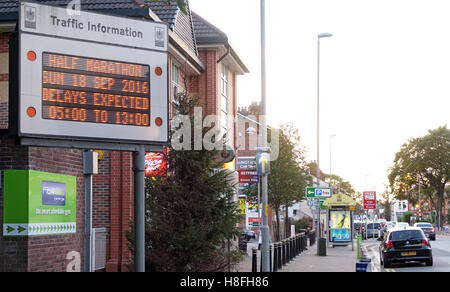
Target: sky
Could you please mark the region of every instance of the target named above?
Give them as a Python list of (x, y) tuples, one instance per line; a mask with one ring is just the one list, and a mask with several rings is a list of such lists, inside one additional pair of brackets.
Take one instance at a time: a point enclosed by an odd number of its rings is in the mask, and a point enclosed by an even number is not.
[[(272, 125), (291, 123), (299, 130), (303, 144), (307, 151), (307, 160), (317, 160), (317, 34), (326, 32), (334, 35), (330, 38), (323, 38), (320, 42), (320, 168), (326, 173), (330, 173), (330, 149), (331, 153), (331, 173), (336, 174), (352, 184), (357, 191), (374, 190), (379, 194), (386, 190), (388, 170), (401, 146), (413, 137), (423, 137), (431, 129), (450, 124), (450, 2), (446, 0), (288, 0), (282, 1), (266, 0), (267, 122)], [(238, 106), (244, 106), (261, 99), (261, 69), (260, 0), (189, 0), (191, 9), (228, 35), (231, 44), (238, 52), (251, 71), (248, 75), (238, 77)]]

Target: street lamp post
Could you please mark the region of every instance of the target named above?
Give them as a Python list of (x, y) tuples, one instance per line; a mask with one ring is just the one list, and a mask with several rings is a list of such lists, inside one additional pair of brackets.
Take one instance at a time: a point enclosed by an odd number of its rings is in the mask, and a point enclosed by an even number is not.
[[(317, 60), (317, 169), (316, 173), (317, 183), (316, 182), (317, 187), (320, 187), (320, 167), (319, 160), (320, 142), (319, 144), (320, 138), (319, 139), (320, 127), (320, 42), (321, 38), (330, 37), (333, 35), (329, 33), (320, 33), (322, 34), (318, 34), (318, 44), (317, 49), (318, 47)], [(322, 237), (321, 236), (320, 217), (320, 201), (318, 198), (317, 206), (318, 214), (317, 219), (318, 217), (318, 225), (317, 223), (318, 229), (318, 238)], [(319, 254), (319, 243), (317, 246), (318, 252)]]
[[(261, 234), (262, 238), (261, 251), (261, 268), (262, 272), (270, 272), (270, 233), (268, 223), (268, 175), (266, 174), (261, 175), (262, 215), (262, 219)], [(263, 151), (271, 152), (267, 150), (267, 132), (266, 109), (266, 61), (265, 26), (265, 0), (260, 0), (261, 26), (261, 110), (262, 114), (261, 118), (262, 126), (262, 145)]]
[(331, 187), (332, 177), (332, 169), (331, 164), (332, 166), (331, 162), (332, 162), (331, 156), (332, 158), (332, 144), (331, 146), (332, 138), (337, 136), (335, 134), (331, 134), (333, 135), (330, 135), (330, 180), (329, 185), (331, 189), (332, 185)]

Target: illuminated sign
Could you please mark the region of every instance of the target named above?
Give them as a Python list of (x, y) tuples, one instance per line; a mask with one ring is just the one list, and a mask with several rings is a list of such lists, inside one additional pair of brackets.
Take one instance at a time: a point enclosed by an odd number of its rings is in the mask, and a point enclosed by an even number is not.
[(145, 174), (146, 176), (155, 177), (163, 177), (167, 176), (167, 147), (166, 149), (165, 147), (164, 152), (158, 153), (146, 153), (145, 162)]
[(18, 102), (13, 103), (17, 109), (12, 111), (12, 122), (17, 124), (17, 135), (23, 137), (51, 138), (77, 140), (116, 142), (140, 144), (164, 144), (168, 142), (169, 125), (168, 106), (168, 28), (166, 24), (81, 11), (74, 17), (64, 8), (21, 1), (19, 45), (16, 53), (17, 61), (12, 62), (19, 64), (17, 82)]
[(43, 53), (42, 72), (42, 115), (43, 119), (65, 120), (81, 122), (106, 123), (150, 127), (149, 111), (150, 107), (150, 66), (79, 57), (48, 53)]

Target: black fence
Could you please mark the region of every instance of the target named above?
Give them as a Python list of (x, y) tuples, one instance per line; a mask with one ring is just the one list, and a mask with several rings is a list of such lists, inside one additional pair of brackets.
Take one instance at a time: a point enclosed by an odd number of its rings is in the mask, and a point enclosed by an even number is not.
[[(304, 251), (307, 249), (308, 242), (308, 238), (311, 246), (315, 243), (315, 231), (313, 230), (309, 231), (307, 230), (300, 233), (293, 237), (274, 243), (270, 245), (270, 272), (276, 272), (283, 269), (285, 265), (292, 261)], [(257, 272), (258, 252), (258, 248), (252, 248), (252, 272)], [(260, 260), (260, 265), (259, 270), (262, 271), (262, 261)], [(259, 252), (259, 257), (261, 260), (261, 252)]]

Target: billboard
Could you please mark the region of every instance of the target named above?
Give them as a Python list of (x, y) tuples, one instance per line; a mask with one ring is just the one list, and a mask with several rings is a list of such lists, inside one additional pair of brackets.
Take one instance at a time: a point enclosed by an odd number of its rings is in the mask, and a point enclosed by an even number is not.
[(63, 234), (76, 234), (76, 177), (58, 174), (41, 172), (28, 170), (9, 170), (4, 172), (4, 211), (3, 236), (7, 237), (12, 236), (43, 236)]
[(33, 3), (21, 2), (19, 45), (17, 50), (18, 74), (18, 102), (14, 119), (17, 123), (17, 135), (24, 137), (71, 139), (93, 141), (115, 141), (139, 144), (164, 144), (168, 142), (168, 29), (166, 24), (81, 11), (74, 16), (72, 10)]

